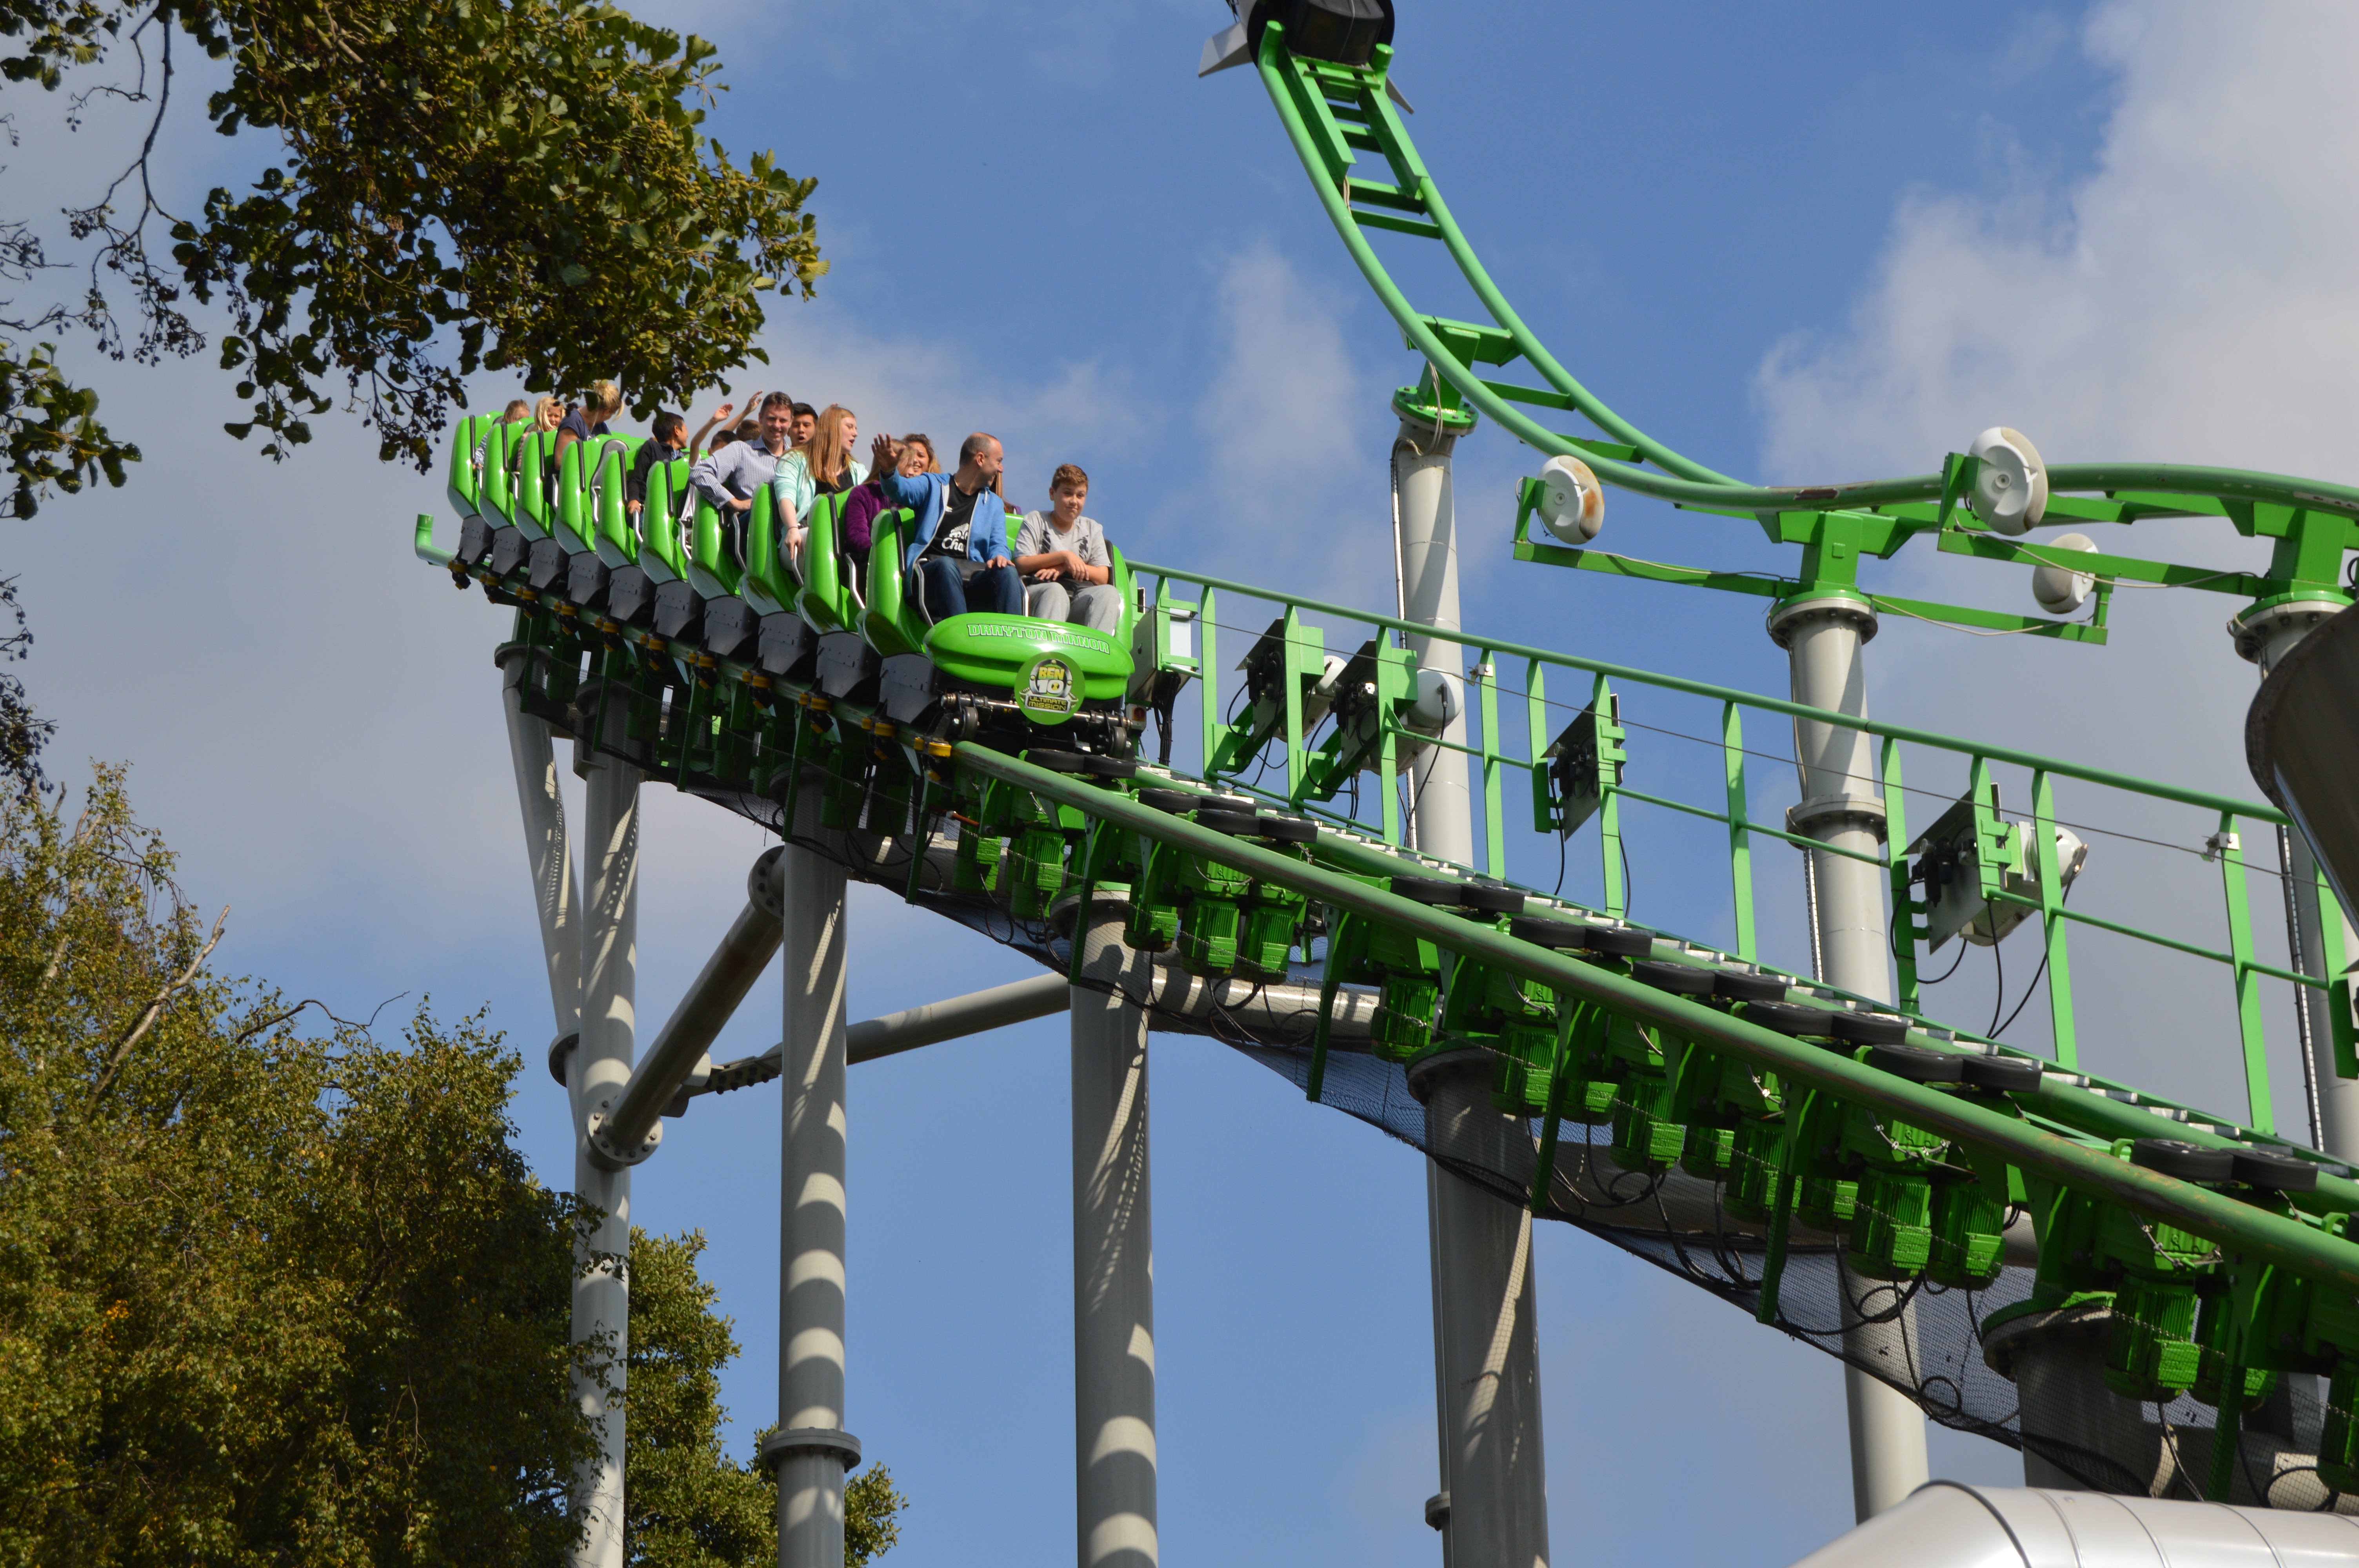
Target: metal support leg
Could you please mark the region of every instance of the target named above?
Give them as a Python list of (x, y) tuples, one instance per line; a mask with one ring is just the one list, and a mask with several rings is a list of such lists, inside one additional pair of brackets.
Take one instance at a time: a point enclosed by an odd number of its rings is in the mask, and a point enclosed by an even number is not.
[(586, 1118), (601, 1101), (617, 1093), (630, 1076), (634, 1057), (638, 771), (608, 753), (599, 752), (577, 758), (577, 770), (586, 774), (584, 949), (582, 957), (582, 1036), (568, 1079), (576, 1112), (575, 1194), (603, 1217), (580, 1238), (572, 1315), (572, 1340), (603, 1346), (603, 1376), (576, 1374), (577, 1395), (584, 1410), (602, 1422), (601, 1452), (578, 1476), (572, 1506), (587, 1526), (571, 1559), (576, 1568), (623, 1568), (625, 1412), (615, 1397), (624, 1390), (627, 1348), (630, 1172), (603, 1169), (591, 1159)]
[[(1913, 1303), (1878, 1323), (1894, 1303), (1876, 1282), (1858, 1280), (1843, 1269), (1846, 1391), (1855, 1511), (1861, 1522), (1904, 1499), (1930, 1476), (1924, 1417), (1914, 1400), (1862, 1367), (1885, 1366), (1901, 1381), (1915, 1382)], [(1824, 981), (1855, 994), (1889, 1002), (1892, 986), (1883, 871), (1867, 861), (1814, 849), (1810, 853), (1812, 912)], [(1802, 800), (1789, 815), (1789, 830), (1856, 853), (1875, 854), (1884, 834), (1884, 807), (1877, 791), (1870, 741), (1864, 732), (1834, 725), (1797, 721), (1796, 741)], [(1788, 601), (1773, 612), (1770, 635), (1790, 652), (1793, 701), (1864, 717), (1866, 711), (1861, 648), (1877, 628), (1873, 610), (1858, 600), (1832, 597)]]
[(785, 850), (782, 1213), (780, 1318), (780, 1427), (765, 1441), (763, 1454), (778, 1476), (778, 1568), (840, 1568), (844, 1560), (843, 1477), (859, 1461), (859, 1444), (845, 1430), (846, 1173), (845, 873), (840, 865), (791, 845)]
[(569, 837), (550, 735), (545, 723), (523, 712), (521, 687), (536, 663), (546, 661), (547, 654), (515, 646), (501, 655), (502, 699), (552, 1004), (557, 1041), (577, 1036), (580, 1030), (582, 942)]
[(1153, 1292), (1147, 1020), (1141, 1009), (1124, 998), (1146, 993), (1154, 981), (1150, 957), (1121, 944), (1123, 909), (1114, 902), (1098, 902), (1087, 912), (1078, 975), (1095, 984), (1073, 986), (1071, 1005), (1077, 1512), (1076, 1551), (1079, 1568), (1152, 1568), (1158, 1559)]
[[(1528, 1568), (1547, 1561), (1548, 1546), (1528, 1217), (1524, 1210), (1437, 1169), (1429, 1183), (1442, 1495), (1428, 1511), (1442, 1527), (1445, 1562), (1462, 1568)], [(1452, 427), (1402, 412), (1392, 463), (1403, 619), (1455, 630), (1461, 625), (1451, 480)], [(1424, 853), (1470, 866), (1474, 862), (1471, 799), (1463, 752), (1430, 746), (1420, 755), (1413, 776), (1412, 843)], [(1421, 664), (1458, 685), (1465, 655), (1457, 643), (1411, 636), (1407, 640)], [(1466, 744), (1463, 701), (1443, 739)], [(1528, 1125), (1515, 1121), (1512, 1135), (1529, 1141)]]
[[(1430, 1187), (1442, 1360), (1455, 1374), (1442, 1390), (1451, 1495), (1443, 1530), (1446, 1562), (1546, 1568), (1548, 1543), (1529, 1214), (1434, 1164)], [(1425, 1100), (1429, 1151), (1504, 1172), (1530, 1166), (1529, 1123), (1494, 1108), (1489, 1098), (1493, 1065), (1487, 1052), (1449, 1052), (1412, 1068), (1411, 1088)]]

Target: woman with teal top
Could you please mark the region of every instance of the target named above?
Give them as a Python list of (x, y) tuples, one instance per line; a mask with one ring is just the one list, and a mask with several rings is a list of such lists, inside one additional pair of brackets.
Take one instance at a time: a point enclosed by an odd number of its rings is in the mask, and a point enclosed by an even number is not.
[(805, 532), (800, 523), (820, 495), (843, 494), (866, 481), (867, 467), (852, 455), (858, 433), (855, 415), (841, 406), (831, 405), (820, 414), (810, 438), (779, 460), (771, 484), (774, 510), (788, 548), (799, 554)]

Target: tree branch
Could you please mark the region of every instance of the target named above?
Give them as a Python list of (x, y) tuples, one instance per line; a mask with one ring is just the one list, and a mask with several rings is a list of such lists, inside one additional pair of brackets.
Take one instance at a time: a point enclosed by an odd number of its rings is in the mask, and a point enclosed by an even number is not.
[(114, 1049), (92, 1095), (93, 1107), (107, 1095), (130, 1051), (159, 1018), (165, 1007), (177, 995), (190, 987), (223, 935), (229, 907), (224, 905), (213, 926), (209, 939), (180, 975), (149, 1000), (131, 1028)]

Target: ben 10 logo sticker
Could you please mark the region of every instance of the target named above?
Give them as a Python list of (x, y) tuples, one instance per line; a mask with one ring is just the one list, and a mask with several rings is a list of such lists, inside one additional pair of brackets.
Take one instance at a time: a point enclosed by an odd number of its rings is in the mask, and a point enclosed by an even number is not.
[(1082, 676), (1071, 660), (1051, 652), (1032, 659), (1019, 674), (1015, 692), (1017, 707), (1029, 718), (1041, 723), (1057, 724), (1067, 720), (1079, 709), (1082, 700)]

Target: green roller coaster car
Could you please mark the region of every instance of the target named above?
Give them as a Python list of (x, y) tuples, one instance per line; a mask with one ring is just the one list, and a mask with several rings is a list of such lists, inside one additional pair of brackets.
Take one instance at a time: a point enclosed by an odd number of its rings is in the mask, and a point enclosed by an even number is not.
[[(1127, 754), (1133, 747), (1122, 706), (1134, 675), (1132, 578), (1119, 550), (1110, 550), (1123, 618), (1114, 633), (1027, 617), (975, 613), (934, 625), (905, 594), (901, 570), (872, 572), (840, 535), (845, 495), (819, 496), (793, 544), (766, 488), (734, 523), (689, 490), (686, 459), (652, 465), (644, 510), (633, 515), (623, 507), (623, 476), (642, 438), (600, 437), (554, 454), (554, 434), (478, 415), (462, 422), (454, 441), (447, 489), (462, 518), (462, 543), (451, 568), (462, 585), (473, 578), (497, 600), (540, 605), (618, 645), (636, 641), (654, 658), (707, 669), (724, 660), (768, 681), (881, 706), (913, 750), (927, 740), (983, 739), (993, 744)], [(912, 514), (897, 510), (875, 518), (869, 560), (899, 564)]]

